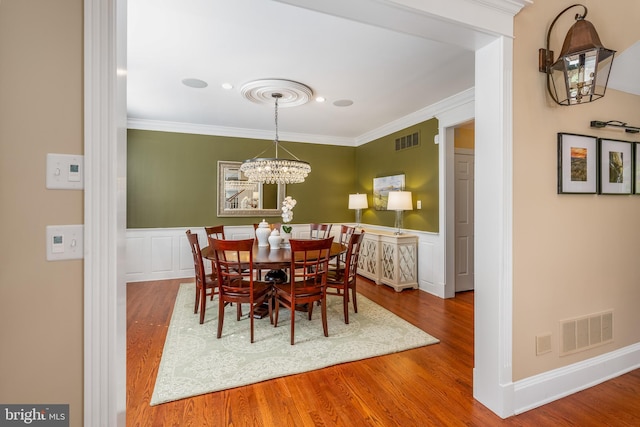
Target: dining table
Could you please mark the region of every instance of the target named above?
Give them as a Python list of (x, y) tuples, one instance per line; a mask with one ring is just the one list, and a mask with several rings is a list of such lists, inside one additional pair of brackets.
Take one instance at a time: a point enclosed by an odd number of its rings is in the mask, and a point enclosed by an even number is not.
[[(290, 247), (281, 247), (274, 250), (268, 246), (259, 246), (256, 239), (252, 249), (253, 265), (254, 270), (270, 270), (265, 276), (265, 281), (272, 281), (279, 283), (286, 281), (286, 275), (283, 276), (285, 269), (290, 268), (292, 252)], [(329, 257), (333, 258), (348, 250), (345, 244), (333, 241), (331, 247)], [(215, 256), (211, 247), (207, 246), (201, 249), (203, 258), (210, 260), (215, 261)], [(246, 262), (249, 261), (247, 256)]]
[[(285, 270), (291, 267), (291, 260), (292, 252), (290, 247), (281, 247), (276, 249), (272, 249), (268, 246), (258, 246), (257, 239), (252, 247), (253, 267), (255, 271), (270, 270), (265, 274), (264, 281), (274, 284), (285, 283), (288, 279)], [(336, 257), (347, 250), (347, 246), (334, 241), (330, 249), (329, 257), (332, 258)], [(201, 249), (202, 257), (215, 262), (215, 255), (213, 250), (209, 245)], [(254, 317), (260, 319), (267, 315), (268, 311), (268, 306), (265, 304), (254, 311)], [(296, 307), (296, 310), (305, 311), (308, 309), (306, 306)], [(247, 255), (247, 269), (249, 260)]]

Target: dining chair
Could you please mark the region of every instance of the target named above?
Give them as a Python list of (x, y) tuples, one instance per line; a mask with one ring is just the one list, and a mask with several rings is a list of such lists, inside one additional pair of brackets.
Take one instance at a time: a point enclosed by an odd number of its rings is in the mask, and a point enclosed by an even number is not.
[[(356, 228), (352, 226), (345, 225), (341, 225), (341, 227), (338, 239), (339, 243), (345, 248), (348, 248), (351, 237), (355, 232)], [(344, 270), (344, 266), (346, 261), (346, 256), (347, 252), (346, 250), (330, 261), (330, 270)]]
[(329, 237), (331, 232), (332, 224), (310, 223), (310, 239), (325, 239)]
[(358, 260), (361, 246), (365, 231), (359, 233), (352, 233), (349, 240), (347, 247), (344, 269), (340, 270), (329, 270), (327, 277), (327, 295), (343, 296), (343, 307), (345, 324), (349, 324), (349, 311), (348, 306), (350, 297), (353, 303), (354, 312), (357, 313), (356, 285)]
[[(224, 226), (222, 225), (212, 226), (204, 227), (208, 239), (210, 238), (221, 239), (225, 239)], [(212, 270), (212, 277), (216, 277), (217, 273), (215, 265), (215, 262), (212, 258), (211, 262)]]
[(237, 303), (237, 320), (240, 320), (241, 304), (249, 304), (250, 334), (250, 342), (254, 343), (254, 313), (258, 307), (264, 303), (268, 304), (270, 320), (273, 324), (272, 306), (271, 302), (272, 288), (270, 284), (254, 280), (253, 273), (253, 251), (254, 239), (232, 240), (210, 239), (215, 258), (218, 275), (218, 287), (219, 301), (217, 338), (221, 338), (224, 320), (224, 309), (227, 304)]
[(290, 240), (291, 248), (291, 259), (289, 281), (284, 284), (274, 284), (275, 312), (274, 324), (277, 328), (280, 305), (289, 309), (291, 314), (290, 323), (290, 344), (294, 346), (295, 320), (295, 310), (303, 308), (308, 312), (308, 319), (311, 320), (314, 302), (320, 302), (324, 336), (328, 337), (327, 315), (326, 308), (326, 286), (329, 256), (333, 240), (333, 236), (325, 239), (313, 240)]
[(204, 264), (201, 250), (198, 239), (198, 235), (187, 229), (186, 233), (192, 252), (194, 263), (196, 289), (194, 313), (198, 313), (198, 308), (200, 311), (200, 316), (199, 323), (203, 325), (206, 305), (206, 297), (209, 296), (211, 300), (213, 300), (218, 284), (217, 276), (209, 275), (205, 274)]

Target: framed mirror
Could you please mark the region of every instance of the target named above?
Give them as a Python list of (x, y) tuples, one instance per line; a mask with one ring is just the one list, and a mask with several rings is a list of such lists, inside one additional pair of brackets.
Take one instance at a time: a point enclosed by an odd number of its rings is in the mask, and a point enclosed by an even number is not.
[(240, 169), (242, 162), (230, 161), (218, 161), (218, 176), (217, 211), (218, 217), (272, 217), (281, 215), (281, 206), (285, 196), (285, 184), (262, 184), (248, 181)]

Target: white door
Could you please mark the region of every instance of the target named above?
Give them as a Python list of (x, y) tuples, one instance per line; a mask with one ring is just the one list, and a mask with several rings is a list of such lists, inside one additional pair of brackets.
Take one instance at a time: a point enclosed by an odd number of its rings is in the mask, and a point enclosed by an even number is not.
[(455, 166), (454, 170), (455, 176), (455, 269), (456, 273), (455, 282), (455, 292), (474, 290), (474, 154), (456, 152), (454, 159)]

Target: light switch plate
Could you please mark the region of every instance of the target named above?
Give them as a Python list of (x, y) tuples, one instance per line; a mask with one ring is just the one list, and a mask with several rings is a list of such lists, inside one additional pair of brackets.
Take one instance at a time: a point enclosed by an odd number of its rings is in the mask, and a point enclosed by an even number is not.
[(80, 155), (57, 154), (47, 153), (46, 170), (46, 189), (65, 189), (80, 190), (84, 189), (84, 156)]
[(46, 255), (48, 261), (52, 261), (74, 259), (82, 259), (84, 256), (83, 251), (84, 244), (83, 225), (61, 225), (57, 226), (46, 226)]

